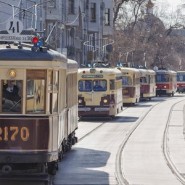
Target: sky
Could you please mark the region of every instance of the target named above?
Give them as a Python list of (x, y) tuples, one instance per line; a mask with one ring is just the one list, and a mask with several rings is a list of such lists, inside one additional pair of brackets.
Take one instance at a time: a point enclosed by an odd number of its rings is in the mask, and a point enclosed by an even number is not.
[(164, 22), (166, 26), (172, 25), (182, 20), (182, 19), (180, 20), (180, 15), (184, 15), (184, 8), (182, 8), (182, 4), (185, 4), (185, 0), (152, 0), (152, 2), (154, 2), (156, 8), (155, 9), (159, 18)]
[[(178, 5), (179, 4), (181, 4), (181, 0), (166, 0), (170, 5), (170, 6), (174, 7)], [(163, 0), (163, 1), (164, 1), (165, 0)]]
[(156, 0), (156, 2), (163, 4), (164, 4), (168, 3), (169, 5), (172, 9), (176, 9), (177, 5), (182, 4), (182, 0)]

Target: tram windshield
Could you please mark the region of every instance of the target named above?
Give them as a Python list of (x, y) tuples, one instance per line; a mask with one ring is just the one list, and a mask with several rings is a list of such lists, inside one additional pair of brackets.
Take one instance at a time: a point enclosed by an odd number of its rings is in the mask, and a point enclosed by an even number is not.
[(156, 77), (156, 82), (169, 82), (169, 75), (167, 74), (157, 74)]
[(98, 91), (106, 91), (107, 89), (107, 81), (105, 80), (80, 80), (78, 84), (79, 91), (81, 92), (85, 92)]
[(178, 74), (177, 72), (177, 81), (180, 82), (185, 81), (185, 74)]
[(79, 88), (79, 91), (84, 92), (88, 92), (92, 91), (92, 80), (80, 80), (78, 84)]

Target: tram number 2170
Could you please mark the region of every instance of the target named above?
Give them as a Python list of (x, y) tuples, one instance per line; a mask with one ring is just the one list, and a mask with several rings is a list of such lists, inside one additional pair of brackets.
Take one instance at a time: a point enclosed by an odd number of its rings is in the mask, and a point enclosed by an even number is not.
[(29, 140), (30, 132), (29, 134), (29, 129), (26, 127), (21, 127), (12, 126), (8, 127), (0, 127), (0, 142), (3, 141), (16, 141), (18, 137), (23, 141), (27, 141)]

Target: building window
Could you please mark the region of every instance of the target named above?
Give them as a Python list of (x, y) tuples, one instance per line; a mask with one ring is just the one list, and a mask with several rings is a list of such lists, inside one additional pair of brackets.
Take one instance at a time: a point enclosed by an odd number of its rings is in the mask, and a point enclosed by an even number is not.
[(110, 9), (106, 8), (105, 11), (105, 25), (108, 26), (110, 25)]
[(56, 0), (51, 0), (53, 1), (48, 1), (48, 7), (52, 8), (56, 8)]
[(90, 14), (91, 18), (91, 22), (96, 22), (96, 3), (91, 3), (91, 16)]
[(69, 1), (68, 12), (70, 14), (75, 14), (75, 4), (74, 0), (69, 0), (68, 3)]

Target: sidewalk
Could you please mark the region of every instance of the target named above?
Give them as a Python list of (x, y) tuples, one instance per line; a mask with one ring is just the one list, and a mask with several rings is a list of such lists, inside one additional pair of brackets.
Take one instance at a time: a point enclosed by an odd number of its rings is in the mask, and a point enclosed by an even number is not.
[(184, 135), (185, 133), (184, 113), (185, 115), (184, 111), (185, 101), (182, 101), (182, 102), (176, 105), (173, 110), (169, 125), (168, 132), (167, 147), (168, 145), (168, 154), (178, 173), (184, 176), (185, 174), (185, 140)]

